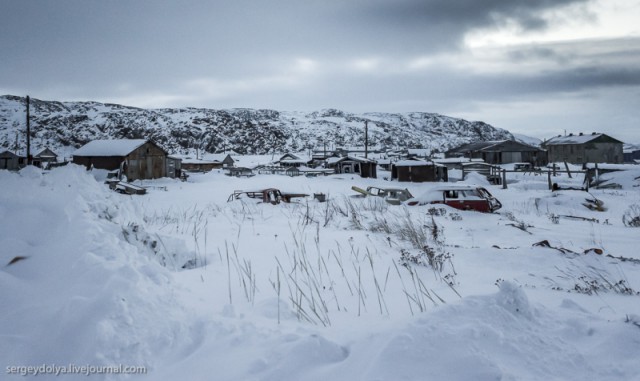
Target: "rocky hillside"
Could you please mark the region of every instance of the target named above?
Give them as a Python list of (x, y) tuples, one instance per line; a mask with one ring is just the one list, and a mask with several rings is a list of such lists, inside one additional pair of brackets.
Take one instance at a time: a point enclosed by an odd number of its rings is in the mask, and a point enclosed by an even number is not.
[[(95, 139), (120, 138), (151, 138), (171, 152), (184, 153), (197, 149), (212, 153), (231, 149), (242, 154), (260, 154), (290, 151), (301, 151), (316, 147), (363, 146), (364, 126), (368, 120), (370, 145), (413, 148), (429, 148), (436, 152), (471, 141), (507, 139), (514, 138), (508, 131), (495, 128), (483, 122), (472, 122), (436, 114), (419, 112), (405, 113), (369, 113), (355, 114), (333, 109), (327, 109), (310, 113), (247, 109), (230, 109), (222, 110), (198, 108), (158, 109), (146, 109), (94, 102), (67, 102), (43, 101), (32, 98), (30, 112), (32, 143), (35, 147), (47, 147), (69, 151)], [(16, 145), (20, 148), (25, 146), (26, 98), (0, 95), (0, 149), (15, 149)]]

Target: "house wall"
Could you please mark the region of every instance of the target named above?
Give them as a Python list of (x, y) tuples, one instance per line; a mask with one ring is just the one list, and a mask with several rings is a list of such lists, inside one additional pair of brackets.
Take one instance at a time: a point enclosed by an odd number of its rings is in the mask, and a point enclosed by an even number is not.
[(19, 157), (16, 155), (10, 152), (6, 151), (7, 152), (0, 153), (0, 169), (15, 170), (17, 170), (21, 168), (19, 161)]
[(235, 162), (231, 156), (229, 155), (227, 155), (223, 160), (222, 162), (223, 166), (233, 166)]
[(394, 166), (394, 170), (392, 170), (392, 178), (398, 177), (397, 178), (399, 182), (431, 182), (439, 180), (434, 166), (423, 166)]
[(181, 160), (175, 158), (167, 157), (166, 162), (167, 167), (166, 170), (167, 177), (173, 178), (180, 177), (181, 169)]
[(119, 168), (121, 163), (126, 159), (122, 156), (109, 156), (99, 157), (77, 156), (73, 156), (73, 163), (75, 164), (82, 165), (89, 169), (93, 166), (95, 168), (99, 169), (114, 170)]
[(150, 142), (147, 142), (126, 156), (126, 166), (125, 173), (129, 181), (140, 179), (151, 179), (165, 177), (166, 175), (166, 153), (156, 145)]
[(195, 171), (208, 172), (214, 169), (221, 168), (223, 167), (222, 163), (182, 163), (182, 169), (189, 171)]
[(377, 163), (363, 162), (360, 166), (361, 170), (360, 175), (364, 178), (377, 178), (377, 171), (376, 169)]

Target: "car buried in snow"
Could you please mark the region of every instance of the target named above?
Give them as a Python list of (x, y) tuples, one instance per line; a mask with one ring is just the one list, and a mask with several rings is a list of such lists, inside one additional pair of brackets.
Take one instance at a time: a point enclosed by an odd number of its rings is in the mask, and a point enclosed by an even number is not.
[(262, 190), (250, 191), (246, 191), (236, 190), (229, 196), (227, 202), (247, 198), (257, 200), (258, 202), (269, 203), (275, 205), (281, 202), (290, 203), (293, 198), (300, 198), (309, 196), (308, 194), (298, 193), (288, 193), (282, 192), (278, 189), (274, 188), (267, 188)]
[(430, 190), (418, 197), (406, 201), (406, 204), (412, 206), (417, 205), (444, 204), (457, 209), (464, 210), (471, 210), (481, 212), (490, 213), (494, 212), (503, 206), (489, 191), (482, 187), (472, 186), (441, 186)]
[(352, 190), (357, 192), (364, 196), (374, 196), (381, 197), (388, 203), (394, 205), (399, 205), (403, 202), (407, 201), (413, 197), (411, 193), (407, 189), (397, 188), (382, 188), (370, 186), (365, 190), (356, 186), (352, 186)]

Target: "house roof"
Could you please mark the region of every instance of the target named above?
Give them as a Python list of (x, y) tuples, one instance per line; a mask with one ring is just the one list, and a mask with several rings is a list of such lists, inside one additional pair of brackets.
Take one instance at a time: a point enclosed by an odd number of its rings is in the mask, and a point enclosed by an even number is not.
[(349, 155), (345, 157), (348, 160), (364, 163), (376, 163), (376, 161), (372, 159), (362, 157), (358, 157)]
[(599, 133), (594, 133), (590, 134), (585, 134), (562, 136), (558, 136), (550, 139), (543, 144), (548, 145), (555, 145), (578, 144), (583, 144), (599, 139), (604, 138), (613, 142), (622, 143), (622, 142), (609, 136), (605, 134)]
[(10, 157), (11, 158), (15, 158), (19, 157), (19, 156), (7, 150), (0, 152), (0, 157), (6, 158)]
[(462, 153), (472, 151), (521, 151), (544, 151), (537, 147), (512, 140), (500, 140), (498, 141), (482, 141), (465, 144), (454, 148), (448, 151), (448, 153)]
[(125, 156), (146, 143), (148, 139), (120, 139), (116, 140), (95, 140), (88, 143), (74, 152), (72, 156)]
[(206, 158), (213, 161), (222, 162), (228, 157), (230, 160), (234, 161), (230, 154), (222, 153), (218, 154), (210, 154), (206, 155)]
[(466, 162), (484, 162), (484, 160), (480, 158), (459, 158), (455, 157), (457, 158), (447, 158), (433, 159), (434, 162), (441, 164), (458, 164)]
[(294, 163), (304, 164), (312, 160), (308, 157), (303, 155), (288, 153), (284, 155), (278, 160), (278, 162), (283, 163), (289, 163), (296, 164)]
[(403, 161), (398, 161), (392, 164), (397, 167), (408, 167), (427, 166), (433, 166), (434, 164), (435, 163), (431, 162), (420, 160), (401, 160)]
[(43, 150), (38, 153), (35, 157), (46, 158), (57, 158), (57, 154), (50, 149), (48, 148), (44, 148)]

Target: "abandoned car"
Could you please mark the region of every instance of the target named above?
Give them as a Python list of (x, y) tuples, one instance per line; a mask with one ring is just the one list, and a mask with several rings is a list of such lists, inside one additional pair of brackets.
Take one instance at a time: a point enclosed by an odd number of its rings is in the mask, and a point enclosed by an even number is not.
[(413, 198), (412, 194), (407, 189), (395, 188), (381, 188), (370, 186), (364, 190), (361, 188), (352, 185), (352, 190), (353, 190), (365, 196), (374, 196), (381, 197), (388, 203), (394, 205), (399, 205), (403, 202)]
[(501, 208), (502, 204), (485, 188), (473, 186), (448, 186), (446, 187), (438, 187), (431, 190), (416, 198), (411, 199), (406, 202), (409, 205), (445, 204), (454, 208), (462, 210), (472, 210), (482, 212), (491, 213)]
[(310, 195), (301, 193), (285, 193), (275, 188), (268, 188), (263, 190), (251, 191), (246, 191), (236, 190), (228, 198), (227, 202), (244, 198), (256, 199), (259, 202), (277, 204), (281, 202), (290, 203), (293, 198), (305, 197)]

